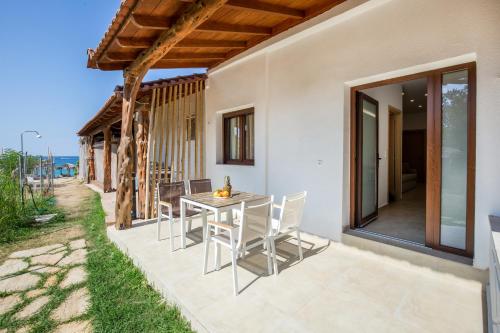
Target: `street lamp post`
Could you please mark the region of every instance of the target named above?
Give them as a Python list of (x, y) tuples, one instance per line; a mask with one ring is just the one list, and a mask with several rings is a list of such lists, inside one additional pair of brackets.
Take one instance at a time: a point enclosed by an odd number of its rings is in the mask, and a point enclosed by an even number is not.
[(23, 134), (26, 133), (32, 133), (36, 134), (36, 137), (40, 139), (42, 137), (41, 136), (38, 131), (34, 130), (25, 130), (27, 131), (23, 131), (20, 135), (21, 143), (21, 158), (20, 169), (19, 171), (21, 192), (22, 194), (22, 190), (24, 182), (24, 177), (26, 169), (26, 160), (24, 155), (23, 138)]

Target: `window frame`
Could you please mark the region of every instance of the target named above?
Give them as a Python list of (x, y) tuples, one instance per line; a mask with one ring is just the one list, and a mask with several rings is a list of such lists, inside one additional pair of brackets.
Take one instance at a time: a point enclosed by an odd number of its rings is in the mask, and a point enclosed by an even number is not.
[[(250, 107), (241, 110), (225, 113), (222, 115), (223, 143), (223, 164), (240, 165), (254, 165), (256, 159), (250, 159), (246, 158), (246, 149), (247, 145), (245, 133), (245, 127), (247, 123), (247, 115), (254, 115), (254, 131), (255, 129), (255, 112), (254, 107)], [(230, 137), (228, 134), (228, 125), (231, 119), (240, 117), (240, 125), (239, 129), (241, 134), (238, 143), (241, 154), (240, 159), (230, 159)], [(255, 133), (253, 137), (255, 143)], [(255, 150), (254, 155), (255, 157)]]

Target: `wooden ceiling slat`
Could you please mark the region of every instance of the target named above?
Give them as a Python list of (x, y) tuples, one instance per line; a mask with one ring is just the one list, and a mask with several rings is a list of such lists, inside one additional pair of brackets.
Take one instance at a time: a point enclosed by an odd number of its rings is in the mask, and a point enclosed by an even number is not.
[(184, 39), (175, 45), (174, 48), (190, 48), (194, 47), (199, 48), (246, 48), (246, 42), (242, 41), (220, 40), (192, 40)]
[(154, 16), (142, 15), (136, 14), (132, 14), (131, 21), (133, 23), (139, 28), (153, 29), (158, 30), (162, 30), (166, 29), (170, 27), (173, 21), (170, 17)]
[[(271, 37), (275, 36), (340, 4), (346, 0), (228, 0), (202, 18), (195, 15), (199, 20), (190, 28), (181, 33), (174, 27), (189, 9), (199, 5), (193, 0), (122, 0), (126, 5), (121, 6), (108, 32), (96, 51), (89, 50), (88, 67), (104, 70), (128, 70), (134, 72), (138, 63), (143, 63), (151, 50), (157, 49), (156, 41), (167, 32), (172, 35), (168, 48), (163, 48), (163, 56), (155, 64), (155, 69), (164, 64), (170, 69), (173, 61), (162, 61), (178, 59), (180, 64), (191, 61), (193, 65), (187, 67), (198, 67), (201, 59), (205, 59), (207, 64), (212, 68)], [(201, 2), (209, 2), (218, 0), (204, 0)], [(162, 55), (156, 54), (155, 60)]]
[[(181, 53), (168, 53), (163, 59), (167, 60), (176, 59), (184, 60), (195, 59), (211, 59), (211, 60), (215, 59), (219, 60), (224, 59), (227, 53), (223, 52), (206, 52), (202, 53), (186, 52)], [(106, 58), (111, 62), (116, 61), (133, 61), (137, 56), (139, 52), (110, 52), (106, 54)]]
[(151, 46), (151, 45), (154, 41), (155, 40), (151, 38), (129, 37), (119, 37), (115, 40), (119, 46), (123, 48), (147, 48)]
[(247, 25), (242, 25), (230, 24), (215, 22), (205, 22), (199, 26), (196, 30), (201, 31), (221, 32), (236, 33), (248, 34), (261, 35), (269, 35), (273, 32), (271, 28)]
[(286, 7), (258, 1), (236, 0), (230, 0), (226, 2), (226, 6), (241, 9), (270, 13), (278, 15), (296, 18), (300, 19), (305, 17), (306, 13), (302, 10)]

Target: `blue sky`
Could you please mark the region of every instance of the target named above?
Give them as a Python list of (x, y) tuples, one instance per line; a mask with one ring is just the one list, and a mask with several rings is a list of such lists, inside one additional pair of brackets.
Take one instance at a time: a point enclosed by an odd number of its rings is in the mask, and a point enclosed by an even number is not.
[[(0, 110), (1, 114), (0, 127), (0, 148), (20, 149), (20, 133), (25, 130), (38, 130), (42, 136), (40, 140), (29, 134), (25, 136), (25, 150), (32, 154), (46, 154), (48, 146), (55, 155), (77, 155), (78, 149), (76, 133), (91, 116), (96, 113), (110, 95), (115, 86), (123, 83), (121, 71), (105, 72), (86, 68), (86, 48), (95, 48), (119, 6), (120, 0), (53, 0), (49, 1), (29, 0), (27, 1), (3, 1), (0, 13)], [(180, 70), (151, 70), (145, 80), (189, 74), (203, 71), (200, 69), (184, 69)]]

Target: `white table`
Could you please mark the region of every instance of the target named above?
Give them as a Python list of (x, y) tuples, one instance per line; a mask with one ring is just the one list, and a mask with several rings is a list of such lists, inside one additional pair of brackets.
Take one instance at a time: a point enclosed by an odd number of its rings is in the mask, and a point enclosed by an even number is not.
[[(207, 211), (213, 212), (215, 217), (215, 222), (221, 222), (221, 217), (222, 213), (232, 211), (234, 209), (239, 209), (242, 202), (249, 202), (269, 199), (268, 196), (244, 192), (233, 191), (231, 198), (214, 198), (211, 192), (200, 193), (182, 196), (180, 201), (181, 235), (181, 247), (186, 248), (186, 227), (185, 223), (186, 219), (186, 206), (190, 205), (201, 209), (203, 232), (203, 240), (205, 243), (205, 236), (207, 225)], [(220, 268), (219, 256), (220, 250), (220, 245), (217, 245), (215, 250), (216, 262), (216, 270)], [(232, 224), (232, 213), (227, 215), (226, 223)]]

